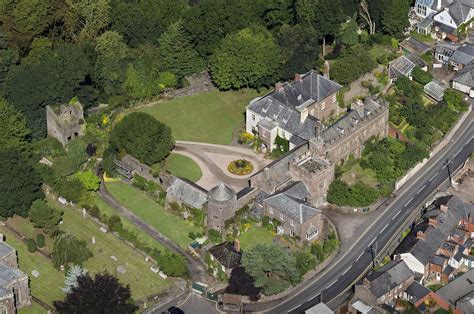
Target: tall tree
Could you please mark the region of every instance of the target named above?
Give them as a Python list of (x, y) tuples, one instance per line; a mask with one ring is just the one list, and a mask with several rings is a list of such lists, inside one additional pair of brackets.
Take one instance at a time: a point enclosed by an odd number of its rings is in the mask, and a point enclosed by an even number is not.
[(238, 266), (232, 270), (231, 275), (229, 279), (229, 284), (227, 288), (227, 292), (232, 294), (236, 294), (249, 296), (250, 300), (257, 301), (260, 297), (261, 288), (257, 288), (254, 283), (255, 281), (253, 277), (248, 274), (242, 266)]
[(103, 274), (97, 273), (94, 278), (87, 274), (77, 277), (77, 286), (72, 286), (64, 301), (55, 301), (54, 306), (59, 313), (133, 313), (139, 308), (132, 302), (130, 289), (128, 285), (124, 286), (120, 284), (119, 280), (115, 277), (106, 273)]
[(267, 0), (263, 2), (263, 9), (262, 7), (263, 15), (263, 19), (267, 27), (272, 30), (279, 30), (281, 26), (294, 23), (294, 0)]
[(94, 40), (97, 36), (110, 22), (110, 9), (109, 0), (64, 0), (67, 6), (67, 10), (64, 18), (67, 35), (75, 41)]
[(0, 98), (0, 125), (2, 126), (0, 129), (0, 150), (5, 150), (14, 149), (20, 151), (24, 151), (29, 149), (29, 145), (27, 141), (30, 132), (26, 125), (26, 120), (23, 114), (4, 100)]
[(341, 33), (340, 38), (342, 43), (347, 46), (352, 46), (358, 43), (359, 39), (358, 30), (358, 25), (356, 21), (352, 19), (346, 23), (341, 24)]
[(384, 32), (393, 35), (397, 35), (402, 33), (409, 24), (408, 17), (408, 13), (410, 9), (410, 0), (393, 0), (388, 2), (388, 6), (384, 8), (382, 16), (382, 27)]
[(160, 54), (167, 70), (175, 74), (180, 79), (188, 75), (198, 72), (204, 68), (204, 60), (199, 55), (192, 45), (188, 35), (184, 29), (182, 20), (181, 20), (170, 25), (166, 32), (159, 38)]
[(254, 26), (226, 36), (215, 53), (210, 59), (209, 65), (213, 80), (222, 89), (238, 88), (247, 87), (258, 87), (272, 84), (278, 77), (282, 60), (281, 52), (272, 34), (262, 27), (258, 26)]
[(55, 267), (59, 269), (61, 265), (65, 266), (69, 264), (82, 265), (82, 263), (88, 259), (93, 256), (91, 251), (87, 247), (85, 241), (79, 240), (72, 234), (63, 232), (56, 237), (54, 243), (52, 256)]
[(46, 201), (42, 200), (35, 200), (32, 205), (29, 213), (29, 217), (35, 228), (44, 228), (48, 231), (55, 227), (59, 223), (61, 219), (63, 212), (57, 209), (50, 206)]
[(43, 193), (41, 189), (41, 179), (39, 175), (33, 167), (30, 161), (26, 159), (21, 153), (11, 150), (0, 150), (0, 174), (0, 216), (5, 218), (13, 216), (15, 214), (26, 217), (31, 205), (35, 200), (43, 197)]
[(139, 112), (133, 112), (127, 116), (115, 126), (111, 133), (110, 139), (111, 143), (114, 147), (125, 151), (148, 165), (152, 165), (164, 159), (170, 152), (174, 145), (174, 141), (171, 134), (171, 129), (148, 114)]
[(287, 251), (280, 247), (275, 245), (266, 245), (258, 244), (253, 248), (243, 253), (242, 261), (242, 265), (245, 269), (245, 271), (255, 279), (255, 286), (262, 288), (263, 293), (267, 295), (275, 294), (284, 290), (290, 286), (298, 283), (301, 279), (300, 275), (296, 266), (296, 262), (295, 258), (289, 255)]

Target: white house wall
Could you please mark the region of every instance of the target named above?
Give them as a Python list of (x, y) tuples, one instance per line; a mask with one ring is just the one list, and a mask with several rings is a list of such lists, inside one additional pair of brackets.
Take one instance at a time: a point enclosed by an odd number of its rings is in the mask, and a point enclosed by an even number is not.
[(446, 9), (434, 16), (434, 20), (443, 24), (447, 25), (451, 27), (456, 28), (458, 27), (447, 10)]
[[(472, 89), (468, 86), (461, 84), (457, 82), (453, 81), (453, 88), (464, 93), (469, 94), (470, 94), (471, 90)], [(472, 95), (471, 96), (472, 98)]]
[(419, 261), (410, 253), (402, 253), (404, 254), (400, 254), (401, 259), (406, 263), (410, 270), (411, 270), (416, 273), (423, 274), (425, 269), (423, 264)]
[[(261, 116), (255, 113), (248, 109), (246, 111), (246, 132), (252, 134), (254, 133), (252, 131), (253, 129), (258, 130), (257, 125), (262, 118)], [(255, 116), (255, 120), (254, 118)]]

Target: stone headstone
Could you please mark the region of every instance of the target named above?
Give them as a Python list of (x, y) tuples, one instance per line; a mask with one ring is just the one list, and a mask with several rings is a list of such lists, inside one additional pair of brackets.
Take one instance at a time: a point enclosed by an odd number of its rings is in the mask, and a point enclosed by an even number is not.
[(83, 208), (82, 209), (83, 218), (86, 218), (86, 210), (87, 209)]
[(149, 257), (147, 255), (145, 258), (145, 262), (148, 262), (149, 261)]
[(104, 227), (100, 227), (99, 230), (104, 233), (107, 233), (107, 228)]
[(167, 275), (162, 272), (164, 271), (160, 271), (159, 274), (159, 276), (163, 278), (163, 279), (167, 279)]
[(111, 254), (110, 258), (115, 261), (118, 261), (118, 258), (112, 255)]
[(41, 275), (40, 274), (37, 270), (33, 269), (31, 273), (33, 277), (37, 278)]
[(95, 245), (96, 241), (95, 236), (93, 236), (92, 239), (92, 244)]
[(155, 274), (159, 272), (159, 269), (155, 267), (151, 266), (150, 269), (154, 274), (155, 272)]
[(123, 274), (127, 271), (126, 270), (125, 266), (121, 265), (119, 265), (118, 267), (117, 265), (116, 271), (121, 274)]
[(59, 203), (63, 204), (61, 205), (66, 205), (68, 203), (66, 199), (61, 196), (59, 196), (58, 199)]

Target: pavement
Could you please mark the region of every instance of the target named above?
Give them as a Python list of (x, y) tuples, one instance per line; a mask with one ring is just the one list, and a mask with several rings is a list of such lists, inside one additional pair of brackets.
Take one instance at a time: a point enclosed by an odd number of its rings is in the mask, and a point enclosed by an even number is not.
[(230, 162), (234, 160), (243, 158), (251, 161), (254, 167), (253, 174), (263, 167), (271, 161), (265, 159), (260, 155), (255, 154), (251, 149), (240, 147), (195, 142), (177, 141), (173, 152), (184, 155), (194, 160), (201, 169), (203, 174), (201, 179), (196, 183), (206, 189), (212, 188), (222, 182), (229, 186), (239, 190), (248, 186), (248, 179), (252, 174), (244, 176), (236, 176), (227, 171), (227, 167)]
[(446, 158), (451, 161), (449, 168), (453, 170), (458, 168), (469, 156), (474, 150), (474, 113), (471, 113), (458, 130), (452, 140), (437, 154), (412, 178), (399, 189), (389, 204), (384, 203), (376, 210), (383, 213), (375, 218), (371, 224), (359, 238), (355, 238), (351, 247), (341, 251), (335, 262), (313, 279), (296, 288), (293, 293), (286, 297), (273, 302), (249, 304), (244, 307), (244, 312), (295, 313), (301, 313), (321, 301), (329, 304), (348, 290), (371, 268), (372, 256), (369, 248), (376, 245), (380, 252), (391, 240), (392, 236), (397, 234), (399, 228), (420, 204), (424, 203), (429, 196), (448, 178), (448, 170), (445, 164)]

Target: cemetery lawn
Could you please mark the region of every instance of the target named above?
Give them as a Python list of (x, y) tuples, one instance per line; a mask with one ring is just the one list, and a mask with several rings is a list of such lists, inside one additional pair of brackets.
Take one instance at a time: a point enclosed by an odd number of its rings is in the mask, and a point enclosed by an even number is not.
[(18, 310), (17, 313), (20, 314), (46, 314), (48, 310), (44, 308), (37, 303), (33, 301), (31, 305), (31, 306), (24, 308)]
[(121, 215), (103, 201), (101, 197), (96, 193), (94, 202), (98, 207), (102, 215), (110, 216), (114, 214), (119, 215), (123, 224), (124, 228), (136, 234), (138, 239), (142, 241), (151, 248), (155, 248), (161, 251), (169, 250), (159, 242), (154, 239), (141, 229)]
[(106, 186), (108, 191), (115, 199), (144, 220), (158, 231), (183, 248), (186, 249), (188, 244), (192, 241), (188, 236), (189, 232), (199, 232), (203, 231), (201, 227), (197, 227), (191, 222), (185, 220), (167, 211), (161, 206), (143, 192), (133, 187), (122, 182), (107, 182)]
[(252, 225), (248, 231), (242, 233), (238, 238), (239, 241), (243, 250), (247, 250), (253, 248), (257, 244), (273, 244), (274, 235), (264, 227), (259, 227)]
[(197, 182), (202, 176), (202, 172), (200, 168), (197, 163), (190, 158), (186, 156), (174, 153), (171, 153), (166, 159), (163, 169), (167, 170), (172, 174), (178, 177), (186, 178), (193, 182)]
[(141, 108), (140, 111), (145, 112), (153, 116), (171, 128), (175, 140), (202, 142), (227, 145), (231, 143), (234, 130), (244, 123), (245, 119), (245, 108), (253, 98), (264, 94), (250, 89), (243, 89), (238, 91), (229, 91), (223, 92), (216, 90), (196, 95), (178, 98), (163, 102), (158, 103), (150, 107)]

